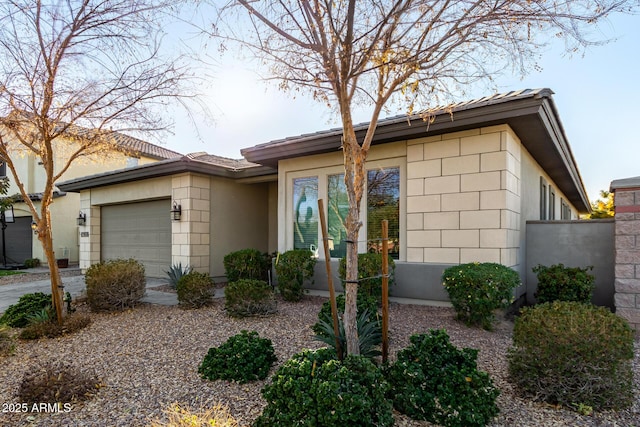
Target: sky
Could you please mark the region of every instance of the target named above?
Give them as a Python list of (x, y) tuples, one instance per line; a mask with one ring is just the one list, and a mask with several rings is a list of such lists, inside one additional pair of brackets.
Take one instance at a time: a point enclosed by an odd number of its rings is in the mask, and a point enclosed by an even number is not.
[[(539, 63), (541, 71), (533, 71), (523, 79), (507, 76), (497, 80), (499, 93), (523, 89), (550, 88), (555, 92), (553, 98), (588, 195), (592, 202), (600, 197), (600, 190), (608, 190), (612, 180), (640, 176), (640, 134), (634, 126), (640, 121), (640, 16), (616, 15), (601, 27), (603, 37), (613, 39), (609, 44), (589, 48), (585, 54), (571, 57), (564, 56), (561, 42), (548, 47)], [(339, 120), (327, 107), (299, 94), (282, 92), (260, 78), (259, 73), (266, 73), (249, 63), (226, 54), (208, 73), (209, 85), (202, 90), (203, 99), (211, 113), (211, 119), (191, 121), (182, 113), (176, 111), (174, 134), (167, 138), (165, 146), (182, 153), (203, 152), (233, 158), (241, 158), (240, 149), (283, 138), (341, 126)], [(359, 111), (354, 114), (356, 122), (368, 121), (367, 111)], [(458, 101), (490, 95), (484, 91)], [(403, 113), (399, 111), (388, 115)]]

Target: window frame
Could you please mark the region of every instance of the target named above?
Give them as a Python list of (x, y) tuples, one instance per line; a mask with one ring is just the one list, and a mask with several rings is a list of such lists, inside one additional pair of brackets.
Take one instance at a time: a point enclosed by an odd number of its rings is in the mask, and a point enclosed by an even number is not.
[[(325, 215), (328, 219), (328, 175), (344, 174), (344, 165), (335, 165), (313, 168), (283, 171), (280, 176), (285, 182), (284, 189), (285, 193), (284, 202), (281, 206), (285, 213), (284, 218), (284, 224), (280, 223), (283, 227), (278, 233), (283, 244), (280, 250), (288, 250), (293, 248), (293, 181), (297, 178), (307, 178), (316, 177), (318, 181), (318, 198), (324, 201)], [(398, 261), (406, 261), (406, 159), (402, 157), (388, 157), (390, 158), (368, 160), (366, 164), (366, 174), (372, 169), (399, 168), (400, 203), (399, 248), (399, 256)], [(358, 253), (365, 253), (367, 249), (366, 235), (368, 235), (367, 222), (367, 181), (365, 186), (360, 208), (362, 226), (359, 232)], [(319, 257), (325, 260), (320, 223), (318, 223)], [(330, 258), (336, 260), (340, 258)], [(365, 182), (367, 177), (365, 174)]]
[(540, 177), (539, 203), (540, 212), (540, 220), (542, 221), (547, 220), (548, 208), (547, 196), (548, 192), (548, 186), (546, 180), (542, 177)]

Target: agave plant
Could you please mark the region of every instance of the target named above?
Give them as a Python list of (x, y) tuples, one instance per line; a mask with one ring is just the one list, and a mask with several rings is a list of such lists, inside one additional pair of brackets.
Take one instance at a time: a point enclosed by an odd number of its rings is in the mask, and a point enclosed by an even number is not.
[(52, 310), (51, 305), (47, 307), (42, 309), (31, 314), (27, 317), (29, 325), (30, 324), (49, 322), (52, 318)]
[[(357, 327), (360, 351), (361, 355), (370, 359), (381, 355), (379, 348), (382, 342), (382, 331), (380, 321), (376, 313), (371, 313), (367, 308), (358, 313), (357, 320)], [(336, 339), (332, 321), (322, 318), (317, 321), (321, 331), (313, 337), (317, 340), (323, 342), (335, 349), (336, 345)], [(346, 349), (346, 341), (343, 321), (341, 317), (339, 319), (339, 331), (340, 335), (339, 340), (342, 349)]]
[(175, 264), (166, 272), (169, 278), (169, 285), (174, 289), (176, 289), (178, 283), (183, 276), (192, 272), (194, 268), (188, 265), (183, 267), (181, 262), (177, 263), (179, 264)]

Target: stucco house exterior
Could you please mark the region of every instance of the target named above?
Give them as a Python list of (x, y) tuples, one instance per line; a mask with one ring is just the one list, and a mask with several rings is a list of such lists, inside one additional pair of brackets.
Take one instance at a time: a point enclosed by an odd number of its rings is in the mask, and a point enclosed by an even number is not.
[[(63, 175), (63, 181), (104, 171), (123, 169), (181, 156), (180, 153), (122, 134), (115, 133), (114, 138), (115, 142), (123, 152), (106, 153), (98, 158), (77, 159)], [(6, 230), (6, 250), (9, 261), (13, 263), (22, 263), (29, 258), (45, 259), (40, 242), (34, 236), (31, 227), (32, 218), (31, 213), (25, 203), (20, 201), (19, 190), (10, 171), (0, 160), (0, 176), (8, 176), (10, 185), (7, 195), (17, 197), (17, 201), (13, 204), (15, 223), (8, 224)], [(79, 193), (65, 192), (57, 188), (54, 202), (51, 206), (51, 210), (54, 250), (57, 258), (67, 257), (72, 264), (79, 261), (78, 229), (77, 219), (81, 214)], [(45, 172), (34, 155), (17, 155), (12, 159), (30, 197), (39, 209), (38, 202), (41, 198), (46, 180)], [(61, 164), (60, 160), (56, 159), (53, 164)]]
[[(549, 88), (511, 92), (460, 103), (431, 112), (431, 120), (425, 121), (421, 115), (394, 117), (380, 120), (367, 161), (367, 176), (359, 251), (375, 250), (379, 246), (378, 223), (383, 217), (390, 220), (391, 255), (396, 259), (396, 297), (443, 301), (448, 299), (439, 279), (444, 268), (456, 263), (493, 261), (515, 268), (523, 278), (526, 220), (577, 219), (580, 213), (589, 212), (589, 202)], [(142, 228), (129, 225), (129, 217), (114, 214), (116, 209), (124, 209), (135, 219), (154, 209), (161, 214), (166, 237), (150, 245), (164, 251), (160, 263), (142, 258), (153, 275), (179, 261), (218, 278), (223, 277), (222, 257), (233, 250), (251, 247), (267, 252), (319, 247), (320, 261), (328, 255), (322, 252), (317, 200), (324, 199), (327, 212), (333, 272), (345, 248), (341, 222), (345, 208), (340, 128), (260, 144), (242, 150), (243, 160), (229, 160), (201, 153), (124, 170), (73, 179), (59, 185), (64, 192), (80, 192), (81, 208), (88, 213), (87, 225), (80, 235), (80, 263), (82, 268), (116, 254), (109, 243), (114, 228), (124, 227), (119, 243), (135, 228), (128, 254), (135, 255), (142, 246)], [(322, 263), (319, 263), (314, 288), (326, 289)], [(180, 220), (170, 220), (170, 209), (181, 206)], [(365, 124), (356, 126), (358, 135), (366, 132)]]

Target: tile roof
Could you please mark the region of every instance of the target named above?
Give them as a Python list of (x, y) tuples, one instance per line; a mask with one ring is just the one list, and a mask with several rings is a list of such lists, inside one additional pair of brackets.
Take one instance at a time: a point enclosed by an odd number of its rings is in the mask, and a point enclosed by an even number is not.
[(250, 168), (255, 167), (259, 167), (260, 165), (250, 162), (245, 159), (233, 159), (215, 155), (209, 154), (205, 152), (197, 152), (185, 155), (190, 159), (207, 163), (225, 168), (231, 170), (238, 170)]
[(132, 151), (137, 154), (159, 159), (168, 159), (179, 158), (183, 156), (182, 154), (148, 142), (118, 132), (114, 132), (114, 138), (117, 144), (126, 149)]

